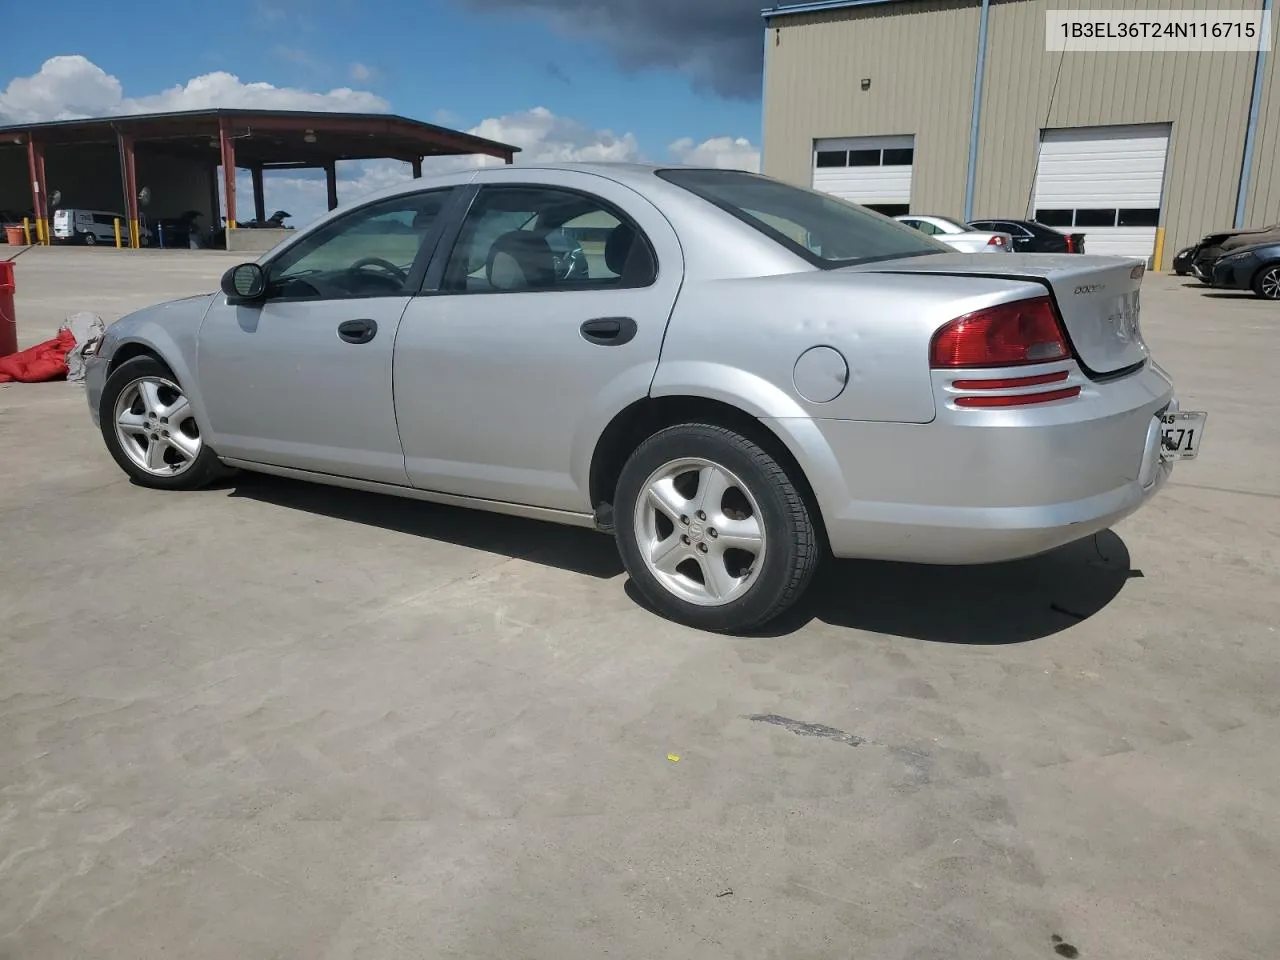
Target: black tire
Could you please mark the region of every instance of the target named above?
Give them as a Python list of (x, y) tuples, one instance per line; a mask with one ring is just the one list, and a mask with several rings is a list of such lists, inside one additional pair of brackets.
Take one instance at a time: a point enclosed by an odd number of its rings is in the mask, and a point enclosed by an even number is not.
[(1256, 273), (1251, 284), (1252, 289), (1256, 296), (1268, 300), (1280, 300), (1280, 263), (1272, 263), (1266, 265)]
[(122, 392), (131, 384), (143, 377), (159, 377), (178, 385), (178, 380), (167, 366), (152, 356), (138, 356), (123, 363), (108, 377), (99, 406), (99, 415), (101, 432), (108, 450), (121, 469), (138, 485), (156, 489), (173, 490), (193, 490), (201, 488), (228, 475), (231, 471), (219, 462), (216, 452), (206, 443), (202, 443), (198, 454), (187, 469), (178, 474), (170, 476), (158, 476), (143, 469), (133, 462), (123, 449), (115, 430), (115, 406)]
[(85, 245), (94, 246), (96, 245), (98, 241), (96, 235), (90, 232), (82, 234), (82, 241)]
[[(779, 462), (756, 442), (732, 430), (712, 424), (694, 423), (671, 426), (646, 439), (631, 455), (620, 474), (614, 504), (615, 531), (620, 553), (630, 578), (645, 600), (664, 617), (695, 628), (718, 632), (737, 632), (757, 629), (774, 620), (801, 598), (816, 572), (822, 553), (820, 539), (804, 496)], [(730, 471), (747, 487), (758, 506), (766, 539), (763, 566), (743, 595), (722, 605), (706, 606), (683, 599), (664, 586), (650, 571), (636, 536), (635, 511), (646, 481), (664, 465), (686, 458), (699, 458)]]

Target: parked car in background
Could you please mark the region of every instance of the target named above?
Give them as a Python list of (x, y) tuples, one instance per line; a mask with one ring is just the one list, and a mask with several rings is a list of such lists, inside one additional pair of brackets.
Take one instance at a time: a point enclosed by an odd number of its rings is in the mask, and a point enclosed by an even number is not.
[(1268, 242), (1233, 248), (1213, 262), (1208, 282), (1216, 288), (1252, 290), (1258, 297), (1269, 300), (1280, 300), (1280, 236)]
[[(61, 208), (54, 211), (51, 233), (52, 239), (56, 242), (95, 245), (102, 244), (115, 245), (115, 226), (117, 219), (120, 224), (122, 242), (128, 244), (131, 233), (128, 221), (120, 212), (66, 208)], [(144, 224), (140, 229), (142, 246), (149, 245), (151, 232)]]
[(1005, 233), (1012, 237), (1013, 252), (1064, 253), (1084, 253), (1085, 234), (1081, 233), (1066, 234), (1055, 228), (1030, 220), (1014, 219), (980, 220), (970, 221), (969, 226), (978, 230)]
[(1191, 273), (1196, 250), (1196, 246), (1192, 246), (1181, 249), (1175, 255), (1172, 262), (1172, 267), (1175, 274), (1179, 276), (1185, 276)]
[(1241, 230), (1221, 231), (1206, 235), (1196, 246), (1191, 257), (1192, 261), (1191, 273), (1205, 283), (1211, 283), (1213, 264), (1222, 256), (1229, 252), (1250, 245), (1280, 240), (1280, 224), (1274, 224), (1266, 227)]
[(933, 215), (908, 214), (894, 217), (900, 222), (943, 243), (956, 250), (967, 253), (1012, 253), (1012, 238), (1007, 232), (979, 231), (952, 219)]
[[(486, 168), (409, 181), (325, 216), (252, 262), (228, 269), (219, 291), (143, 309), (112, 324), (86, 364), (87, 403), (111, 456), (137, 484), (162, 490), (201, 488), (232, 467), (593, 528), (613, 534), (635, 589), (663, 615), (708, 630), (745, 630), (770, 621), (801, 597), (824, 555), (942, 564), (989, 562), (1034, 555), (1101, 531), (1144, 504), (1200, 442), (1206, 414), (1180, 410), (1170, 378), (1152, 359), (1138, 323), (1144, 266), (1126, 258), (966, 255), (855, 204), (743, 171), (621, 164), (550, 164)], [(586, 226), (609, 233), (598, 251), (584, 233), (585, 270), (559, 268), (550, 237)]]

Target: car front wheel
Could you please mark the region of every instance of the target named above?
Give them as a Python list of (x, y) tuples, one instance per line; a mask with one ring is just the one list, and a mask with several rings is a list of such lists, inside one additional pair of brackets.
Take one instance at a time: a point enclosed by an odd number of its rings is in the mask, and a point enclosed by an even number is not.
[(99, 409), (102, 434), (109, 451), (120, 467), (139, 485), (161, 489), (191, 490), (201, 488), (225, 473), (215, 452), (205, 443), (188, 398), (172, 372), (158, 360), (149, 356), (140, 356), (122, 363), (107, 380)]
[(1273, 264), (1263, 268), (1255, 277), (1252, 286), (1256, 295), (1264, 299), (1273, 300), (1280, 300), (1280, 264)]
[(779, 616), (802, 596), (816, 570), (820, 555), (819, 538), (803, 495), (785, 469), (760, 445), (733, 430), (710, 424), (680, 424), (655, 433), (635, 450), (623, 468), (618, 484), (615, 511), (617, 538), (625, 567), (640, 593), (662, 615), (689, 626), (715, 631), (741, 631), (760, 627)]

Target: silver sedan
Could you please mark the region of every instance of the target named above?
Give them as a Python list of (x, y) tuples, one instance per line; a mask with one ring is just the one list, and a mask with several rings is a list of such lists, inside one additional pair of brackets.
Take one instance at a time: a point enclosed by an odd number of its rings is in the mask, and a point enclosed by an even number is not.
[(1138, 323), (1142, 265), (1102, 257), (961, 254), (884, 216), (818, 193), (742, 172), (634, 164), (496, 168), (410, 182), (333, 213), (257, 260), (230, 268), (219, 291), (145, 309), (112, 325), (87, 366), (89, 408), (114, 459), (138, 484), (160, 489), (192, 489), (239, 468), (595, 528), (614, 535), (631, 579), (655, 608), (675, 620), (712, 630), (749, 630), (775, 617), (801, 596), (824, 555), (959, 565), (1032, 555), (1104, 529), (1143, 504), (1170, 474), (1173, 460), (1196, 455), (1206, 415), (1179, 411), (1170, 379), (1149, 357)]

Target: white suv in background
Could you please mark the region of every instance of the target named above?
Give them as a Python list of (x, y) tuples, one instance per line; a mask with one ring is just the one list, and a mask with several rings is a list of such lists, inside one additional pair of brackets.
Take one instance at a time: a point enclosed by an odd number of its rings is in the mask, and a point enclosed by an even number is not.
[[(120, 220), (122, 242), (128, 244), (130, 235), (128, 222), (121, 213), (107, 211), (75, 209), (59, 209), (54, 212), (52, 231), (53, 240), (89, 244), (115, 244), (115, 220)], [(149, 242), (150, 231), (144, 226), (141, 230), (143, 246)]]
[(1014, 251), (1011, 234), (974, 230), (971, 226), (940, 216), (909, 214), (894, 217), (900, 222), (934, 238), (961, 252), (972, 253), (1008, 253)]

